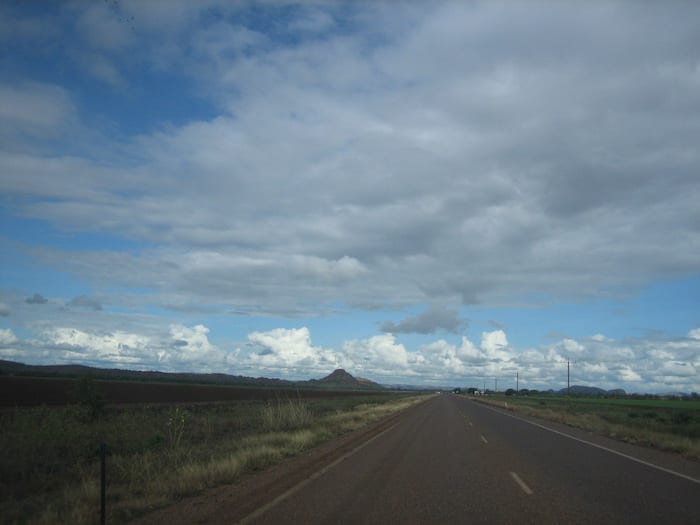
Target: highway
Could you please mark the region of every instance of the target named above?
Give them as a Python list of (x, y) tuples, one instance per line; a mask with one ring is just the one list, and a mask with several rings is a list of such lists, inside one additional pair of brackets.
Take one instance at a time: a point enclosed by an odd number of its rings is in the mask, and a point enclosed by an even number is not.
[(664, 470), (541, 427), (470, 400), (449, 394), (442, 394), (410, 410), (392, 426), (345, 456), (279, 495), (271, 494), (268, 502), (238, 521), (243, 524), (440, 524), (487, 523), (696, 524), (700, 523), (700, 484), (695, 477)]

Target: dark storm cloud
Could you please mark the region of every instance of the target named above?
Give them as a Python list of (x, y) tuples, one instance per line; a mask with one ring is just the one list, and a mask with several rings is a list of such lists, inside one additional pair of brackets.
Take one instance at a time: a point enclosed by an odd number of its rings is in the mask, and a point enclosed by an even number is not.
[(36, 293), (34, 295), (26, 299), (25, 302), (28, 304), (45, 304), (49, 301), (48, 300), (40, 294)]
[(66, 305), (70, 307), (74, 307), (87, 308), (96, 311), (102, 310), (102, 306), (100, 302), (93, 298), (91, 298), (85, 295), (80, 295), (70, 300)]
[(381, 331), (389, 333), (409, 333), (430, 334), (440, 331), (444, 331), (452, 333), (458, 333), (464, 328), (466, 324), (465, 320), (459, 318), (457, 310), (441, 307), (434, 307), (418, 315), (405, 318), (398, 323), (388, 321), (382, 324)]

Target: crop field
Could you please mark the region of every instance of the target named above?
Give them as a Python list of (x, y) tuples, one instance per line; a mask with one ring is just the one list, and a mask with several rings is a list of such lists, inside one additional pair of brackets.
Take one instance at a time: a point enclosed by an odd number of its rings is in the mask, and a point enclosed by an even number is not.
[(700, 402), (692, 400), (601, 398), (534, 396), (491, 396), (481, 401), (507, 408), (513, 411), (563, 423), (624, 441), (678, 453), (695, 460), (700, 460)]
[(3, 523), (94, 523), (99, 521), (100, 497), (99, 443), (107, 444), (107, 522), (123, 523), (134, 517), (210, 487), (235, 482), (243, 474), (266, 467), (342, 434), (366, 425), (415, 402), (406, 393), (324, 393), (325, 397), (305, 398), (278, 391), (275, 398), (265, 390), (258, 393), (262, 399), (219, 402), (105, 404), (90, 382), (84, 382), (78, 401), (64, 406), (15, 407), (0, 409), (0, 515)]
[[(354, 391), (331, 391), (320, 389), (302, 389), (204, 384), (103, 380), (94, 380), (93, 385), (97, 392), (105, 401), (116, 404), (131, 403), (184, 403), (274, 399), (280, 397), (290, 397), (313, 398), (349, 396), (356, 395)], [(80, 380), (69, 378), (54, 378), (11, 376), (0, 376), (0, 407), (54, 405), (65, 405), (75, 401), (75, 389)]]

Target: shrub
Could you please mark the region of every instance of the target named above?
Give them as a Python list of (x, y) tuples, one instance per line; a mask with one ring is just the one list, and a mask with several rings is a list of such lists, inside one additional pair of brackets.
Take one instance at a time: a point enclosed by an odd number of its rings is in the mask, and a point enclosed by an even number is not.
[(90, 421), (95, 421), (103, 414), (105, 405), (105, 399), (99, 391), (92, 377), (88, 376), (81, 376), (74, 386), (71, 393), (74, 400), (84, 410), (84, 417)]

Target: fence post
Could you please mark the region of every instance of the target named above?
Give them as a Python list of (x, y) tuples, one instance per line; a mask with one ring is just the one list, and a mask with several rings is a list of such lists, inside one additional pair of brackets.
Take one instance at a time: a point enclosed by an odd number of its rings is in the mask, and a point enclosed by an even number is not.
[(100, 525), (106, 525), (106, 448), (107, 448), (105, 443), (100, 443), (100, 451), (101, 473), (101, 479), (100, 496), (101, 500), (100, 515)]

